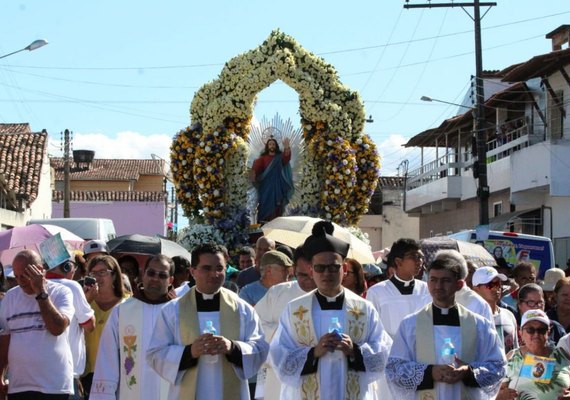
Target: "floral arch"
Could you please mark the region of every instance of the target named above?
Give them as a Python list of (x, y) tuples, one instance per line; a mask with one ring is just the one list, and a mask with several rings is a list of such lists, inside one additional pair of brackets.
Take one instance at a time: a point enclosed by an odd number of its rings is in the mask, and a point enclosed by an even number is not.
[(300, 206), (291, 212), (327, 218), (345, 226), (356, 225), (361, 215), (365, 213), (378, 180), (380, 161), (374, 143), (363, 131), (365, 120), (364, 106), (359, 94), (342, 84), (334, 67), (303, 48), (290, 36), (276, 30), (257, 48), (237, 56), (226, 63), (218, 78), (202, 86), (196, 93), (191, 104), (191, 126), (181, 131), (175, 136), (171, 149), (171, 164), (179, 200), (186, 214), (191, 218), (204, 218), (205, 222), (223, 229), (228, 220), (244, 212), (249, 184), (247, 177), (248, 139), (256, 95), (277, 80), (282, 80), (299, 94), (301, 122), (306, 146), (302, 162)]

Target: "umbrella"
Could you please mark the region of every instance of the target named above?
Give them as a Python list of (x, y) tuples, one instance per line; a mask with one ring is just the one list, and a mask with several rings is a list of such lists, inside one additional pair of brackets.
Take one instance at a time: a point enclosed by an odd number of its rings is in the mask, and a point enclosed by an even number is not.
[(38, 251), (38, 245), (45, 240), (58, 234), (61, 234), (62, 240), (74, 249), (80, 249), (85, 241), (82, 238), (63, 228), (58, 226), (46, 224), (34, 224), (25, 226), (15, 227), (5, 231), (0, 232), (0, 262), (5, 265), (11, 263), (15, 255), (20, 251), (24, 249), (29, 249)]
[(478, 244), (459, 240), (447, 237), (432, 237), (434, 238), (423, 239), (420, 241), (423, 252), (426, 258), (426, 264), (428, 264), (432, 261), (435, 254), (438, 250), (447, 249), (451, 249), (459, 251), (467, 261), (471, 261), (479, 267), (488, 266), (496, 266), (496, 262), (492, 255), (482, 246)]
[(110, 253), (131, 254), (147, 255), (162, 254), (169, 257), (180, 256), (186, 258), (187, 260), (191, 260), (191, 255), (184, 247), (175, 242), (158, 237), (153, 237), (136, 234), (126, 235), (117, 237), (107, 242), (107, 245)]
[[(280, 217), (276, 218), (262, 226), (263, 235), (268, 238), (295, 248), (303, 244), (306, 238), (311, 235), (312, 229), (315, 223), (322, 219), (303, 216), (290, 216), (288, 217)], [(334, 227), (333, 237), (334, 236), (350, 244), (349, 252), (347, 257), (355, 259), (361, 263), (366, 264), (375, 262), (370, 246), (358, 238), (347, 229), (333, 223)]]

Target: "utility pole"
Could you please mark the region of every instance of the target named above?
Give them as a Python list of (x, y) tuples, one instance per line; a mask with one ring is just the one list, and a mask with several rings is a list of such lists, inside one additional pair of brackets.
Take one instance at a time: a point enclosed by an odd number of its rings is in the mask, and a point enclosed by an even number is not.
[(70, 218), (70, 131), (67, 129), (65, 129), (64, 134), (64, 203), (63, 218)]
[(477, 195), (479, 202), (479, 225), (489, 225), (489, 189), (487, 176), (486, 153), (486, 144), (487, 140), (485, 126), (484, 103), (484, 85), (482, 77), (483, 68), (482, 58), (481, 35), (481, 21), (480, 6), (489, 7), (496, 6), (497, 2), (482, 2), (475, 0), (472, 2), (409, 4), (409, 0), (406, 0), (404, 8), (408, 9), (417, 8), (434, 8), (461, 7), (465, 12), (465, 8), (473, 7), (474, 13), (472, 18), (474, 22), (476, 67), (475, 83), (476, 85), (475, 130), (474, 134), (476, 139), (477, 159), (473, 166), (475, 179), (478, 179)]

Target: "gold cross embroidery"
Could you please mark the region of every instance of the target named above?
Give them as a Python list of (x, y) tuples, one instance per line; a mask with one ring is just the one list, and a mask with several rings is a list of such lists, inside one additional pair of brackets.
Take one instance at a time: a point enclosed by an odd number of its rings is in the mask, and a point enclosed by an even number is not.
[(355, 320), (359, 320), (360, 317), (365, 315), (365, 313), (360, 309), (355, 307), (347, 310), (349, 314), (353, 315), (355, 319)]
[(298, 319), (303, 320), (304, 318), (304, 316), (309, 310), (300, 305), (298, 309), (292, 314), (295, 315)]

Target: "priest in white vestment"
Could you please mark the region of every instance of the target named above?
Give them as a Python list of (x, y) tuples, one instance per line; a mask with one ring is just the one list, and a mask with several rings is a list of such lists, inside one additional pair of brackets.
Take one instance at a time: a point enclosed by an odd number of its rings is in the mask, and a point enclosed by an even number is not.
[(255, 375), (267, 357), (268, 350), (258, 317), (253, 308), (233, 292), (222, 287), (225, 277), (226, 263), (221, 246), (210, 243), (197, 246), (192, 252), (191, 272), (197, 284), (188, 293), (166, 304), (163, 308), (157, 322), (147, 354), (147, 360), (152, 368), (170, 384), (168, 399), (226, 400), (235, 399), (248, 400), (250, 397), (247, 379)]
[(431, 298), (426, 283), (414, 277), (421, 271), (425, 259), (421, 249), (420, 243), (413, 239), (403, 238), (393, 243), (388, 256), (388, 265), (395, 266), (395, 273), (390, 279), (374, 285), (367, 291), (367, 299), (373, 303), (380, 316), (383, 325), (390, 336), (394, 337), (403, 318), (415, 312), (430, 302)]
[(457, 399), (492, 399), (498, 392), (502, 380), (505, 375), (506, 360), (492, 322), (468, 310), (455, 302), (455, 294), (465, 283), (460, 278), (460, 266), (453, 257), (440, 257), (428, 266), (428, 287), (434, 301), (403, 320), (394, 341), (386, 369), (386, 374), (393, 397), (403, 400), (422, 399), (440, 400)]
[(312, 262), (312, 273), (317, 289), (290, 302), (281, 317), (278, 329), (271, 343), (270, 361), (282, 384), (281, 399), (375, 399), (377, 381), (382, 376), (392, 340), (384, 330), (376, 311), (370, 302), (342, 287), (342, 279), (347, 270), (343, 263), (349, 248), (348, 244), (332, 236), (333, 225), (324, 221), (315, 224), (312, 235), (304, 242), (303, 249)]
[[(303, 247), (299, 246), (295, 251), (293, 257), (294, 272), (296, 279), (295, 281), (285, 282), (271, 287), (263, 298), (255, 305), (255, 309), (259, 316), (266, 340), (270, 343), (279, 324), (279, 320), (287, 304), (292, 300), (314, 290), (316, 286), (311, 274), (311, 263), (307, 258), (303, 251)], [(281, 388), (281, 384), (274, 372), (269, 363), (265, 363), (263, 369), (258, 376), (256, 391), (256, 398), (262, 398), (265, 400), (279, 400)]]
[(173, 281), (174, 263), (170, 258), (163, 255), (156, 255), (148, 259), (142, 277), (142, 287), (137, 291), (137, 295), (120, 304), (113, 309), (101, 336), (90, 395), (90, 400), (109, 400), (113, 399), (144, 400), (166, 400), (168, 391), (168, 383), (157, 374), (148, 364), (145, 357), (156, 322), (165, 303), (172, 299), (169, 289)]

